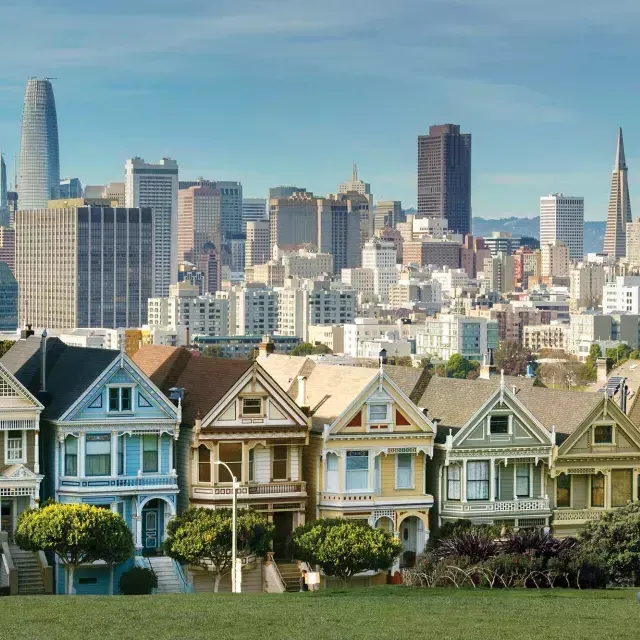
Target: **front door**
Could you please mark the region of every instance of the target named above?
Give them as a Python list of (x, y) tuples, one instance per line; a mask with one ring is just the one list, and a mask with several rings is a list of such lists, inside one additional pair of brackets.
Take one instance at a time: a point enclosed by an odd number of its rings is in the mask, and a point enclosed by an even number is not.
[(144, 550), (156, 550), (160, 547), (159, 540), (158, 524), (159, 516), (159, 510), (156, 508), (149, 509), (145, 508), (142, 512), (142, 531)]
[(274, 543), (274, 554), (276, 559), (290, 559), (289, 542), (293, 527), (293, 512), (281, 512), (273, 514), (273, 523), (275, 528)]
[(401, 566), (408, 567), (412, 567), (415, 563), (417, 552), (417, 519), (415, 516), (411, 516), (402, 521), (401, 526), (401, 537), (403, 552)]
[(13, 518), (14, 519), (15, 499), (0, 499), (0, 531), (8, 531), (11, 536), (14, 528)]

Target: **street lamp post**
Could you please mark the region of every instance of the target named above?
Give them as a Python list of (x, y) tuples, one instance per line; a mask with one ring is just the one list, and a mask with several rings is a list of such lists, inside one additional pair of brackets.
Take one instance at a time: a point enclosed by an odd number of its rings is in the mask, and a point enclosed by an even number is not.
[(241, 585), (236, 584), (237, 545), (237, 534), (236, 530), (237, 526), (237, 493), (238, 483), (237, 479), (226, 462), (218, 460), (213, 463), (224, 466), (228, 471), (232, 479), (232, 552), (232, 571), (231, 575), (232, 587), (232, 593), (241, 593)]

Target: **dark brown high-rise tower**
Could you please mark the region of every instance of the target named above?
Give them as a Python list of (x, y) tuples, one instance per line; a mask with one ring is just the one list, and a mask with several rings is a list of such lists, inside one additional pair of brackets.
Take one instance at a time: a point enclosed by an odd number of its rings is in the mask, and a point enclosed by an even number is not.
[(463, 234), (471, 233), (471, 134), (461, 134), (459, 125), (446, 124), (431, 126), (428, 135), (418, 136), (418, 216), (445, 218), (448, 222), (448, 227), (453, 232)]

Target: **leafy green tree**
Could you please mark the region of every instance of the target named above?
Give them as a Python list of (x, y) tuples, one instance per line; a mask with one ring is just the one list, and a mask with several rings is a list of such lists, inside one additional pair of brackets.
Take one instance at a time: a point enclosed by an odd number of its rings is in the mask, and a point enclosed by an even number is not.
[(450, 356), (446, 366), (447, 377), (462, 379), (466, 379), (471, 371), (476, 370), (474, 364), (469, 360), (465, 358), (460, 354), (454, 354)]
[(636, 585), (640, 583), (640, 503), (635, 502), (608, 512), (603, 512), (599, 518), (589, 522), (579, 535), (582, 551), (587, 554), (592, 554), (599, 557), (603, 560), (609, 574), (610, 580), (621, 585)]
[[(196, 566), (211, 572), (214, 582), (214, 592), (218, 592), (220, 581), (232, 568), (232, 509), (190, 508), (169, 522), (167, 529), (167, 538), (164, 544), (165, 553), (180, 562)], [(263, 556), (269, 550), (274, 534), (274, 527), (258, 512), (248, 509), (241, 509), (237, 515), (237, 557), (242, 558), (253, 554)]]
[(585, 373), (589, 381), (595, 381), (597, 377), (597, 368), (596, 363), (597, 359), (602, 357), (602, 352), (600, 347), (597, 343), (593, 343), (590, 347), (589, 354), (584, 363), (585, 367)]
[(331, 354), (332, 350), (326, 345), (322, 344), (314, 345), (308, 342), (303, 342), (295, 347), (291, 352), (291, 355), (296, 356), (322, 355), (327, 354)]
[(398, 356), (394, 358), (394, 360), (393, 364), (394, 364), (398, 366), (411, 367), (413, 366), (413, 362), (410, 356)]
[(224, 357), (224, 351), (222, 347), (218, 345), (206, 345), (202, 351), (202, 355), (207, 356), (220, 358)]
[(633, 350), (628, 344), (622, 343), (616, 347), (610, 348), (606, 350), (606, 355), (607, 359), (611, 361), (617, 366), (624, 363), (627, 359), (628, 360)]
[(134, 544), (131, 532), (120, 515), (109, 510), (86, 504), (63, 504), (56, 503), (36, 509), (27, 510), (20, 516), (15, 536), (16, 543), (25, 550), (36, 551), (42, 550), (55, 553), (60, 561), (67, 568), (67, 594), (72, 595), (75, 570), (80, 565), (100, 560), (112, 565), (122, 563), (131, 556), (134, 550)]
[(15, 342), (12, 340), (0, 340), (0, 357), (1, 357), (13, 346)]
[(339, 578), (346, 586), (355, 574), (369, 570), (384, 570), (389, 568), (402, 550), (402, 544), (386, 532), (359, 521), (340, 519), (321, 519), (299, 527), (293, 532), (292, 541), (294, 557), (313, 565), (320, 565), (326, 575)]
[(527, 365), (532, 358), (531, 352), (520, 345), (517, 341), (511, 340), (505, 340), (499, 346), (495, 354), (494, 360), (497, 372), (503, 370), (506, 375), (523, 375), (526, 373)]

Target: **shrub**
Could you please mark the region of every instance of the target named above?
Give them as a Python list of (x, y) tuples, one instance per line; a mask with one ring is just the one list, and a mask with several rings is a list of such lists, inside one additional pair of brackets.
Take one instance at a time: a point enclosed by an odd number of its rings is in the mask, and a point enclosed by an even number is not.
[(608, 575), (605, 562), (598, 556), (576, 547), (564, 550), (556, 557), (548, 560), (548, 567), (556, 576), (555, 585), (591, 589), (602, 589), (606, 587), (608, 582)]
[(501, 544), (503, 552), (507, 554), (527, 554), (531, 556), (541, 556), (545, 558), (550, 558), (555, 557), (564, 550), (576, 547), (578, 543), (576, 539), (572, 538), (557, 539), (550, 535), (539, 531), (522, 533), (514, 533), (506, 540)]
[(499, 544), (490, 536), (486, 530), (482, 530), (475, 528), (467, 530), (463, 530), (448, 538), (441, 539), (434, 549), (435, 556), (439, 559), (455, 557), (462, 557), (473, 563), (481, 562), (495, 555), (499, 552)]
[(152, 590), (157, 587), (158, 581), (155, 572), (149, 568), (136, 566), (123, 573), (120, 578), (119, 583), (119, 587), (122, 594), (127, 595), (146, 595), (151, 594)]

